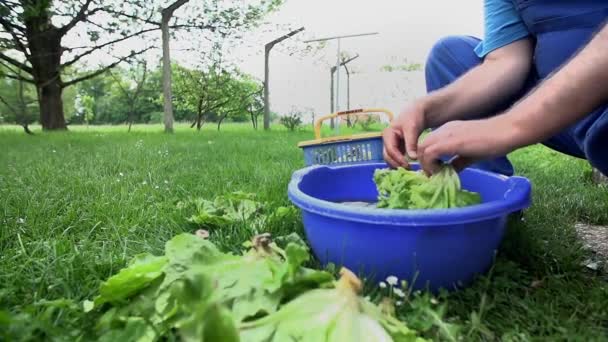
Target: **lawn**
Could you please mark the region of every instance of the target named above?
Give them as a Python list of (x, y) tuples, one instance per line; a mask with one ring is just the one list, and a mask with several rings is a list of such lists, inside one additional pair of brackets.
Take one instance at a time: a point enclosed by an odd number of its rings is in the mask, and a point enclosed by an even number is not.
[[(223, 125), (221, 132), (210, 126), (199, 133), (179, 125), (174, 135), (163, 134), (159, 126), (135, 126), (130, 134), (125, 127), (78, 127), (67, 133), (26, 135), (16, 129), (0, 129), (0, 206), (0, 338), (73, 340), (81, 332), (91, 327), (91, 320), (69, 301), (78, 303), (95, 295), (100, 283), (123, 267), (133, 255), (143, 252), (162, 253), (165, 242), (178, 233), (195, 231), (183, 212), (177, 208), (177, 202), (193, 197), (211, 198), (232, 191), (255, 192), (271, 206), (289, 205), (286, 187), (293, 171), (303, 167), (303, 158), (296, 142), (312, 138), (311, 129), (294, 133), (277, 128), (270, 132), (254, 131), (249, 126)], [(540, 145), (515, 152), (512, 157), (518, 174), (528, 177), (533, 183), (533, 205), (520, 220), (513, 220), (491, 273), (477, 281), (468, 289), (430, 299), (428, 294), (413, 294), (399, 310), (399, 317), (436, 340), (446, 340), (455, 332), (465, 340), (567, 340), (590, 341), (608, 340), (608, 284), (606, 275), (582, 266), (587, 256), (575, 234), (574, 223), (608, 224), (608, 190), (591, 184), (589, 167), (585, 162), (555, 153)], [(210, 239), (224, 250), (235, 250), (255, 232), (245, 224), (211, 232)], [(301, 221), (297, 217), (266, 229), (276, 236), (296, 232), (302, 235)]]

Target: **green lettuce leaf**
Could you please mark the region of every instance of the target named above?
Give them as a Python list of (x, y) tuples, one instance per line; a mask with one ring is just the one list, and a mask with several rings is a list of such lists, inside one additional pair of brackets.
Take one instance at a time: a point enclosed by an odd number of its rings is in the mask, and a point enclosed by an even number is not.
[(377, 207), (393, 209), (443, 209), (470, 206), (481, 203), (481, 197), (479, 193), (469, 191), (462, 188), (458, 174), (451, 165), (444, 164), (440, 171), (429, 177), (425, 176), (421, 171), (415, 171), (399, 168), (394, 170), (388, 169), (379, 169), (374, 172), (374, 179), (378, 192), (378, 200)]
[(95, 299), (93, 305), (88, 302), (85, 303), (85, 309), (89, 311), (106, 303), (116, 303), (124, 300), (146, 287), (163, 274), (163, 270), (167, 262), (167, 258), (163, 256), (155, 256), (148, 253), (144, 253), (135, 256), (128, 265), (106, 281), (101, 284), (99, 294)]

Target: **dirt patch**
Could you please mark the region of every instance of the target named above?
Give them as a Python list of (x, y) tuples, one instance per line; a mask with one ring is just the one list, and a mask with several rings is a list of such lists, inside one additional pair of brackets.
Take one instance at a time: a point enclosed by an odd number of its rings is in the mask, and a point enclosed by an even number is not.
[(599, 270), (603, 268), (604, 271), (608, 272), (608, 226), (598, 226), (581, 223), (577, 223), (575, 226), (576, 231), (583, 244), (584, 248), (592, 252), (592, 257), (584, 262), (585, 266), (594, 270)]

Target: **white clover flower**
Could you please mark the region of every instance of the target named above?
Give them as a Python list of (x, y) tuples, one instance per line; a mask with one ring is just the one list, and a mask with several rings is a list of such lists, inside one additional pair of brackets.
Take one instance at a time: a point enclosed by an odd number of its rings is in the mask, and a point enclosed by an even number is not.
[(142, 185), (147, 185), (147, 181), (144, 180), (142, 183)]
[(166, 184), (169, 184), (168, 180), (164, 180), (165, 185)]
[(53, 149), (52, 152), (55, 153), (56, 153), (56, 150)]
[(396, 301), (396, 306), (400, 306), (404, 303), (402, 301)]
[(157, 185), (153, 188), (158, 189), (159, 189), (159, 186)]
[(382, 288), (386, 288), (386, 286), (387, 286), (385, 282), (381, 281), (379, 284), (379, 287)]
[(17, 221), (18, 224), (23, 224), (25, 223), (25, 219), (23, 218), (18, 218)]
[(398, 278), (395, 276), (388, 276), (386, 279), (387, 283), (393, 286), (396, 286), (398, 283)]
[(396, 288), (392, 291), (394, 291), (395, 295), (401, 298), (405, 297), (405, 293), (400, 289), (398, 288)]
[(124, 175), (121, 171), (119, 174), (120, 177), (123, 177)]

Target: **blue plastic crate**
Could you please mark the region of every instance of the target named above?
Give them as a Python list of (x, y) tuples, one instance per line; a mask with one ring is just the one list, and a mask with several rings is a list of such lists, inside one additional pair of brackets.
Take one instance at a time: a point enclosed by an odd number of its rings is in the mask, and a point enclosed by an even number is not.
[(381, 162), (383, 159), (383, 144), (382, 137), (376, 137), (357, 140), (340, 141), (311, 146), (304, 146), (303, 148), (305, 163), (307, 166), (314, 165), (324, 165), (349, 164), (363, 162)]
[(321, 118), (315, 123), (315, 140), (302, 142), (299, 145), (302, 149), (304, 153), (305, 164), (308, 166), (315, 165), (339, 165), (374, 162), (383, 162), (383, 142), (381, 133), (366, 133), (344, 136), (321, 138), (321, 126), (323, 121), (345, 115), (359, 114), (373, 112), (384, 112), (391, 121), (394, 115), (389, 111), (385, 109), (358, 109), (331, 114)]

